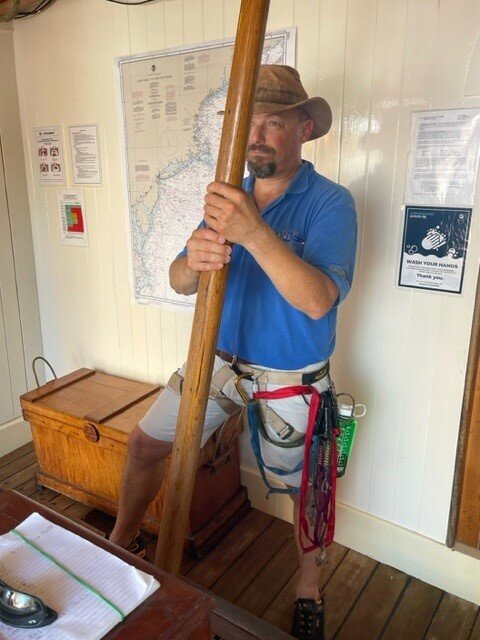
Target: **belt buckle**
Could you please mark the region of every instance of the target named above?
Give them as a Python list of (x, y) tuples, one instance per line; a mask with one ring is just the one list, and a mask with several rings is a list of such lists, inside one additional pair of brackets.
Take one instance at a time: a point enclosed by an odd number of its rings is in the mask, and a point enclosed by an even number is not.
[(280, 438), (282, 440), (286, 440), (294, 433), (294, 429), (290, 424), (286, 423), (283, 429), (277, 434)]

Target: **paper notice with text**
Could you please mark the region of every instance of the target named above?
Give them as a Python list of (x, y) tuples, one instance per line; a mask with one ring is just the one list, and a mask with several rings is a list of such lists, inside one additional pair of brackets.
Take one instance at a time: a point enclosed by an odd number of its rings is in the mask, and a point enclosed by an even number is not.
[(80, 184), (101, 185), (101, 174), (98, 139), (98, 129), (97, 125), (69, 126), (73, 171), (73, 180), (74, 184)]
[(34, 129), (37, 157), (39, 179), (41, 183), (51, 183), (62, 184), (65, 179), (64, 171), (65, 171), (60, 127), (43, 127)]
[(480, 149), (480, 108), (465, 108), (412, 113), (410, 152), (407, 175), (405, 203), (410, 204), (453, 206), (473, 206)]
[(60, 226), (61, 240), (62, 244), (77, 246), (87, 246), (87, 231), (83, 190), (63, 190), (58, 192), (58, 211)]

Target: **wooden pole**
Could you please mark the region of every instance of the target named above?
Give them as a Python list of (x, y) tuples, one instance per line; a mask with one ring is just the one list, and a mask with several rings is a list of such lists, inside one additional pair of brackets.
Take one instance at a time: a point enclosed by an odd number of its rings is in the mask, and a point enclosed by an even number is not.
[[(179, 573), (180, 569), (191, 501), (198, 464), (201, 438), (212, 374), (215, 351), (228, 272), (227, 266), (218, 271), (201, 273), (184, 382), (171, 461), (155, 559), (155, 565), (173, 574)], [(257, 78), (263, 45), (269, 5), (269, 0), (242, 0), (239, 17), (226, 106), (215, 179), (238, 187), (242, 187), (246, 148), (248, 141)]]

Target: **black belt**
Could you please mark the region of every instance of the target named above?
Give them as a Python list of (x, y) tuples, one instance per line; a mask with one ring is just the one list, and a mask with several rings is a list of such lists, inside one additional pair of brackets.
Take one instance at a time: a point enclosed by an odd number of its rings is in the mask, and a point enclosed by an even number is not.
[(236, 363), (241, 364), (248, 365), (252, 365), (254, 364), (242, 358), (217, 349), (214, 353), (226, 362), (231, 365), (235, 365)]
[[(329, 372), (329, 362), (328, 360), (324, 366), (314, 371), (302, 374), (302, 385), (311, 385), (323, 379)], [(215, 352), (220, 358), (229, 364), (236, 373), (240, 374), (241, 372), (235, 368), (235, 364), (249, 365), (255, 367), (255, 364), (248, 361), (242, 358), (217, 349)]]

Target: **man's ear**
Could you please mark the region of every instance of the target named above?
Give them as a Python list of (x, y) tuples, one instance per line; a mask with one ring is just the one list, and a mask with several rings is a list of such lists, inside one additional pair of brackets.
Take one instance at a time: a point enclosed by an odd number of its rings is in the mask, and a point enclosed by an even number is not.
[(303, 143), (309, 140), (312, 133), (313, 128), (314, 124), (313, 125), (313, 120), (309, 119), (308, 119), (304, 121), (303, 122), (303, 128), (301, 138), (301, 142)]

